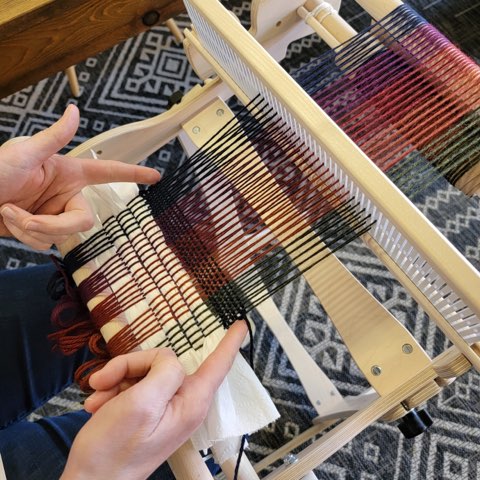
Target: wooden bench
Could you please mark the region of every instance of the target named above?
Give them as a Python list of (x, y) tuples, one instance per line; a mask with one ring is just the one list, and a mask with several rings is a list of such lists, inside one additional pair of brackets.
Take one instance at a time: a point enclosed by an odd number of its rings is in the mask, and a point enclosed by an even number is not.
[(84, 60), (123, 41), (167, 20), (184, 11), (183, 0), (2, 0), (0, 10), (0, 99)]

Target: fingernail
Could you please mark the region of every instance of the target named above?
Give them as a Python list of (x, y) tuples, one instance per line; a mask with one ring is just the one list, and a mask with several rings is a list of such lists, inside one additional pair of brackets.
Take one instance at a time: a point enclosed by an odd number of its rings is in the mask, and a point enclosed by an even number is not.
[(96, 392), (93, 392), (89, 397), (85, 399), (85, 403), (90, 403), (96, 396)]
[(9, 207), (4, 207), (0, 212), (3, 217), (9, 220), (15, 220), (16, 216), (14, 210)]
[(29, 221), (31, 222), (28, 222), (25, 228), (26, 230), (33, 231), (37, 231), (40, 225), (37, 223), (33, 221)]

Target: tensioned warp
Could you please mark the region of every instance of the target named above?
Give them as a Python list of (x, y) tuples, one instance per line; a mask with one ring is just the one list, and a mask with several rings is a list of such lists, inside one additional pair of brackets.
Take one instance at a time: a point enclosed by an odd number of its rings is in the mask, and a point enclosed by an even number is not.
[(318, 104), (408, 196), (431, 185), (441, 174), (453, 184), (480, 160), (480, 67), (408, 6), (404, 5), (349, 41), (313, 60), (292, 75)]
[[(180, 357), (191, 349), (199, 350), (208, 336), (218, 329), (227, 327), (276, 290), (331, 253), (369, 229), (369, 218), (346, 195), (319, 161), (303, 145), (299, 145), (287, 127), (259, 98), (242, 111), (172, 175), (123, 204), (116, 203), (113, 214), (65, 257), (65, 268), (74, 279), (80, 271), (87, 272), (77, 286), (83, 303), (88, 305), (94, 330), (100, 331), (115, 322), (118, 327), (107, 343), (108, 354), (113, 356), (139, 347), (170, 346)], [(69, 324), (66, 339), (57, 334), (60, 345), (71, 344), (77, 333), (86, 341), (84, 322), (79, 333)]]

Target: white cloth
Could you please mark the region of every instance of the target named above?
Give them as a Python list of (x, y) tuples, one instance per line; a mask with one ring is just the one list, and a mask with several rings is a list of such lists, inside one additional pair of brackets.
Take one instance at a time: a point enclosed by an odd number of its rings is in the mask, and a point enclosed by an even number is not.
[[(229, 373), (218, 390), (205, 420), (192, 437), (193, 444), (200, 451), (211, 447), (216, 461), (220, 464), (238, 453), (242, 435), (255, 432), (277, 419), (280, 415), (268, 394), (247, 362), (239, 353)], [(96, 225), (91, 231), (80, 235), (79, 241), (86, 240), (101, 228), (103, 221), (123, 210), (128, 202), (138, 194), (137, 186), (130, 184), (111, 184), (85, 188), (83, 192), (96, 215)], [(207, 337), (199, 350), (190, 350), (178, 357), (187, 373), (193, 373), (216, 347), (225, 334), (224, 330), (219, 328)], [(100, 267), (108, 257), (114, 255), (115, 247), (93, 260), (88, 267), (92, 272)], [(125, 312), (124, 318), (118, 320), (129, 323), (128, 317), (136, 318), (137, 314)], [(150, 348), (152, 343), (147, 341), (142, 344), (140, 348)], [(164, 334), (158, 333), (158, 337), (164, 338)], [(140, 305), (131, 308), (142, 309)]]

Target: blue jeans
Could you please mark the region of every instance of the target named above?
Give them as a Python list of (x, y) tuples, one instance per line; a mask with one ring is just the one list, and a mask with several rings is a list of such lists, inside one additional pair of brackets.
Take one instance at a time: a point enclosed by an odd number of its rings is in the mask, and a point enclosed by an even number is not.
[[(54, 271), (53, 265), (0, 272), (0, 451), (8, 480), (57, 480), (62, 472), (71, 446), (76, 434), (90, 416), (84, 411), (73, 412), (62, 416), (46, 418), (30, 423), (23, 418), (71, 383), (75, 369), (88, 357), (88, 352), (83, 350), (76, 354), (68, 357), (52, 351), (52, 345), (46, 336), (51, 332), (50, 315), (54, 303), (47, 294), (46, 286)], [(167, 465), (163, 465), (149, 478), (165, 480), (174, 479)]]

